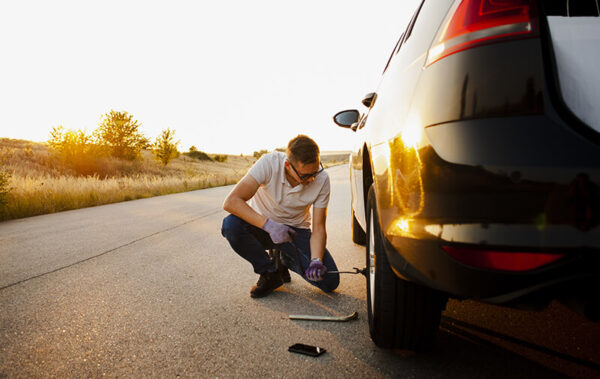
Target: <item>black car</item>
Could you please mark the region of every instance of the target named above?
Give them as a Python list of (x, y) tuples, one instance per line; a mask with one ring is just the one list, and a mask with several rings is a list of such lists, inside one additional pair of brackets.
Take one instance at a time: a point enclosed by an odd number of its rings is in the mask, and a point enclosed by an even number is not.
[(357, 142), (350, 159), (352, 198), (352, 237), (355, 243), (366, 244), (368, 316), (372, 339), (380, 347), (425, 350), (432, 345), (447, 298), (474, 299), (495, 304), (541, 310), (556, 298), (593, 320), (600, 320), (600, 73), (597, 68), (600, 57), (600, 8), (597, 0), (426, 0), (421, 3), (391, 54), (378, 88), (363, 99), (366, 111), (348, 110), (334, 115), (334, 122), (355, 132)]

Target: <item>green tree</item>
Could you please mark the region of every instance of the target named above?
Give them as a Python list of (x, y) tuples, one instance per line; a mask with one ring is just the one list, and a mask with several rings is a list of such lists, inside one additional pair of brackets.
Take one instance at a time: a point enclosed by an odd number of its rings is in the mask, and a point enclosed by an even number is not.
[(152, 147), (152, 152), (157, 160), (166, 166), (171, 160), (179, 155), (177, 150), (177, 146), (180, 141), (174, 141), (175, 131), (168, 128), (161, 132), (161, 134), (157, 137), (155, 142)]
[(100, 144), (107, 148), (112, 156), (119, 158), (130, 160), (134, 160), (140, 157), (141, 150), (149, 146), (149, 140), (139, 132), (140, 123), (131, 115), (126, 112), (120, 112), (112, 110), (109, 113), (105, 114), (100, 124), (95, 133)]

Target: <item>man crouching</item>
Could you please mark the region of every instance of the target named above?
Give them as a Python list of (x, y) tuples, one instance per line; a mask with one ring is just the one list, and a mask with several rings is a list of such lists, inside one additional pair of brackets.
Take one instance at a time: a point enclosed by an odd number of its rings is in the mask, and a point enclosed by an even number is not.
[[(319, 146), (310, 138), (301, 134), (289, 142), (286, 153), (276, 151), (262, 156), (253, 166), (248, 173), (233, 189), (224, 201), (223, 209), (231, 214), (223, 220), (222, 233), (236, 253), (252, 264), (255, 272), (261, 276), (249, 294), (254, 298), (266, 296), (285, 282), (290, 281), (288, 268), (299, 274), (311, 284), (326, 292), (333, 291), (339, 285), (339, 274), (327, 271), (337, 271), (336, 264), (326, 247), (326, 214), (330, 193), (330, 179), (321, 164)], [(276, 249), (271, 259), (266, 249)], [(310, 206), (313, 206), (312, 231)]]

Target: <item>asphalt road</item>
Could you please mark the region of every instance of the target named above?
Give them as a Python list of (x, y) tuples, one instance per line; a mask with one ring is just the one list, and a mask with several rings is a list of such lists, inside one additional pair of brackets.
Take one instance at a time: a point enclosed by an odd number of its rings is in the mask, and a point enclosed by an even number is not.
[[(336, 293), (323, 294), (292, 273), (292, 281), (264, 299), (251, 299), (248, 292), (257, 279), (250, 265), (236, 255), (219, 232), (224, 213), (220, 205), (231, 187), (224, 187), (53, 214), (0, 223), (0, 377), (311, 377), (496, 378), (519, 377), (600, 377), (600, 325), (589, 322), (556, 303), (542, 313), (512, 310), (470, 302), (451, 301), (444, 313), (435, 351), (422, 355), (377, 349), (369, 339), (366, 312), (365, 279), (359, 275), (344, 275)], [(332, 179), (332, 197), (328, 214), (328, 246), (342, 270), (364, 266), (364, 249), (351, 242), (349, 232), (349, 190), (347, 184), (348, 166), (329, 168)], [(344, 323), (289, 321), (288, 314), (343, 315), (357, 311), (360, 319)], [(297, 342), (324, 347), (328, 352), (316, 359), (291, 353), (286, 348)]]

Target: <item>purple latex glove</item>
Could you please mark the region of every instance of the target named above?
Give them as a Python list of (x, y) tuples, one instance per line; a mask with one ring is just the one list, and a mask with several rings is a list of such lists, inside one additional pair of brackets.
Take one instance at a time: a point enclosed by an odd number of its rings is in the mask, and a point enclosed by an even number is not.
[(319, 258), (312, 259), (308, 268), (305, 272), (305, 277), (312, 281), (319, 281), (323, 280), (323, 278), (327, 271), (326, 267)]
[(269, 219), (268, 218), (262, 228), (262, 229), (269, 233), (269, 234), (274, 244), (279, 244), (287, 242), (291, 242), (296, 233), (294, 229), (286, 225), (275, 222)]

